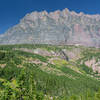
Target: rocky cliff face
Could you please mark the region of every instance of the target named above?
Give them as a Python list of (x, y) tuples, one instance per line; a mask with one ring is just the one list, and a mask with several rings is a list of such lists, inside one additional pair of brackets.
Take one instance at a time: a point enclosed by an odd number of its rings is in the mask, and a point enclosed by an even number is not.
[(100, 15), (85, 15), (84, 13), (80, 13), (78, 14), (72, 11), (73, 12), (69, 11), (67, 8), (62, 11), (57, 11), (49, 13), (45, 11), (41, 12), (33, 12), (29, 14), (28, 14), (22, 19), (21, 19), (19, 24), (14, 26), (15, 27), (10, 28), (5, 34), (1, 35), (0, 36), (0, 44), (17, 44), (28, 43), (35, 44), (33, 43), (40, 44), (52, 44), (77, 45), (91, 46), (100, 47), (100, 37), (99, 39), (100, 33)]

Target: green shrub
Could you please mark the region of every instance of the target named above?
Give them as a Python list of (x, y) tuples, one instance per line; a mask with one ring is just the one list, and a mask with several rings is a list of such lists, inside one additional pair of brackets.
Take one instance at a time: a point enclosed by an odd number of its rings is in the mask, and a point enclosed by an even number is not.
[(1, 61), (4, 57), (5, 59), (5, 53), (4, 52), (0, 52), (0, 59)]

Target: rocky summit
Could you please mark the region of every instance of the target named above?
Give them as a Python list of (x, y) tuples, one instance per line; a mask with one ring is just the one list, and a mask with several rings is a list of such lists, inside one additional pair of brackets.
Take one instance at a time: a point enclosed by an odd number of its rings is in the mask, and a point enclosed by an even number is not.
[(4, 34), (0, 35), (0, 44), (46, 44), (63, 45), (78, 45), (89, 46), (100, 47), (100, 37), (99, 39), (100, 33), (100, 15), (90, 15), (82, 13), (77, 13), (73, 11), (69, 11), (67, 8), (61, 11), (59, 10), (52, 12), (49, 13), (45, 11), (41, 12), (33, 12), (29, 14), (28, 14), (23, 18), (20, 20), (19, 24), (18, 24), (11, 28), (6, 32)]

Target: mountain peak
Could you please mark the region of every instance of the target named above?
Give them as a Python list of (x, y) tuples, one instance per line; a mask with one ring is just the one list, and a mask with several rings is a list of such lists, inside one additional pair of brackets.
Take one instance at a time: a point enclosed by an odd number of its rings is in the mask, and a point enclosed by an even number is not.
[(100, 38), (99, 40), (100, 32), (100, 15), (90, 15), (82, 13), (83, 12), (77, 13), (73, 11), (69, 11), (66, 7), (63, 11), (57, 10), (53, 12), (48, 13), (47, 11), (38, 12), (36, 11), (28, 14), (22, 19), (21, 19), (20, 23), (16, 25), (7, 31), (6, 33), (1, 36), (0, 37), (0, 43), (3, 44), (16, 44), (27, 43), (32, 44), (36, 43), (43, 44), (54, 44), (59, 45), (57, 44), (64, 45), (74, 45), (78, 44), (79, 45), (92, 46), (99, 47), (100, 45)]

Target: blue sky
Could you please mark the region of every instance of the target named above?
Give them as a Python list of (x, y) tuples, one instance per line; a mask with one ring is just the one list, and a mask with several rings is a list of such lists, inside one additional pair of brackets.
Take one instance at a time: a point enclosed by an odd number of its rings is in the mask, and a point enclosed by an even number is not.
[(72, 10), (78, 12), (83, 12), (87, 14), (100, 14), (100, 0), (0, 0), (0, 33), (4, 33), (6, 30), (14, 25), (16, 25), (19, 21), (19, 20), (25, 16), (25, 14), (29, 13), (33, 11), (38, 11), (47, 10), (48, 12), (53, 11), (60, 9), (61, 10), (65, 8), (69, 8), (67, 9)]

